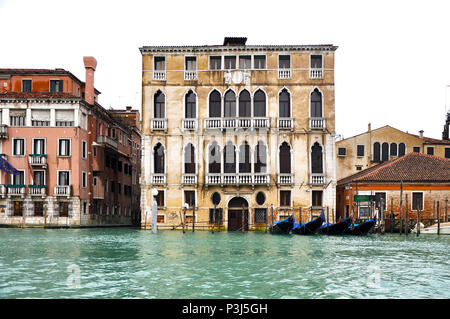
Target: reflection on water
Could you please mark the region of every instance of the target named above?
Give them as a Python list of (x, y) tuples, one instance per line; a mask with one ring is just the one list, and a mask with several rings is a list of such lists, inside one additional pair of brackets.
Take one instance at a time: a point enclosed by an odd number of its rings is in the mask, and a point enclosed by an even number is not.
[[(450, 236), (424, 236), (376, 235), (364, 237), (302, 236), (291, 235), (279, 236), (261, 233), (201, 232), (160, 231), (157, 235), (137, 229), (78, 229), (74, 230), (26, 229), (0, 229), (0, 298), (7, 298), (429, 298), (449, 298), (450, 275), (449, 258)], [(72, 285), (74, 276), (78, 276), (79, 286)], [(79, 268), (79, 276), (72, 271)]]

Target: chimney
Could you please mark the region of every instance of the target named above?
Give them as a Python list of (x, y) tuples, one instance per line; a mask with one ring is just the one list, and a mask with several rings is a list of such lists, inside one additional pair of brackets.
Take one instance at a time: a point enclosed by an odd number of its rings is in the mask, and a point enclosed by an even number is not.
[(130, 112), (132, 110), (132, 106), (126, 106), (126, 111)]
[(94, 88), (94, 73), (96, 69), (97, 63), (96, 59), (93, 57), (83, 57), (84, 65), (86, 70), (85, 89), (85, 98), (86, 102), (90, 104), (94, 104), (94, 99), (95, 95)]
[(419, 136), (422, 140), (423, 139), (423, 135), (424, 131), (422, 130), (420, 130), (419, 132)]
[(371, 132), (371, 123), (368, 123), (368, 132)]

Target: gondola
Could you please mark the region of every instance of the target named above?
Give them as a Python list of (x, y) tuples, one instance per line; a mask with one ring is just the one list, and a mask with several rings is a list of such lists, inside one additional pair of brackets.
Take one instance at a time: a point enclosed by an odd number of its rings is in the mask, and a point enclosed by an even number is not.
[(353, 235), (364, 235), (368, 233), (374, 226), (376, 222), (375, 219), (371, 219), (358, 224), (354, 224), (352, 227), (352, 223), (344, 232), (344, 234)]
[(346, 229), (350, 226), (352, 222), (352, 217), (345, 219), (334, 224), (328, 223), (328, 222), (324, 224), (318, 229), (318, 233), (320, 234), (331, 235), (339, 235), (343, 234)]
[(318, 229), (323, 223), (325, 220), (324, 210), (323, 212), (323, 209), (321, 215), (317, 218), (307, 223), (294, 223), (294, 226), (292, 231), (294, 234), (303, 235), (308, 235), (315, 234)]
[(294, 220), (292, 216), (287, 217), (289, 218), (283, 220), (274, 222), (271, 228), (272, 228), (272, 233), (277, 234), (289, 234), (293, 228), (294, 222)]

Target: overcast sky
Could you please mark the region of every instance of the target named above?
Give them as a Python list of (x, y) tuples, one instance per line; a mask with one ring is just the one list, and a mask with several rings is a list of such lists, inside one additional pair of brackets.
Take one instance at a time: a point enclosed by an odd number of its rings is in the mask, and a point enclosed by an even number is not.
[(446, 87), (450, 84), (450, 1), (422, 1), (335, 1), (285, 1), (281, 0), (263, 1), (226, 0), (222, 1), (169, 1), (107, 1), (85, 0), (69, 1), (37, 0), (0, 0), (0, 68), (65, 68), (84, 81), (85, 77), (82, 56), (93, 55), (98, 62), (94, 85), (102, 92), (99, 101), (104, 107), (123, 108), (126, 104), (141, 108), (141, 56), (138, 48), (144, 45), (204, 45), (222, 44), (224, 36), (246, 36), (248, 44), (333, 44), (339, 46), (336, 55), (335, 87), (336, 91), (336, 133), (349, 137), (367, 130), (367, 123), (372, 122), (372, 128), (388, 125), (416, 134), (423, 128), (425, 136), (440, 138), (445, 120), (446, 96), (450, 101), (450, 90), (446, 95)]

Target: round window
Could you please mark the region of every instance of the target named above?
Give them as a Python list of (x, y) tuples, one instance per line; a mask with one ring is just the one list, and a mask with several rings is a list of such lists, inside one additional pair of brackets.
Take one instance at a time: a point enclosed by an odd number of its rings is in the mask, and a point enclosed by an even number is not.
[(221, 197), (219, 193), (218, 192), (214, 192), (212, 195), (211, 200), (213, 204), (218, 205), (220, 203), (221, 199)]
[(263, 205), (265, 202), (266, 198), (264, 193), (262, 192), (258, 192), (256, 196), (256, 201), (258, 205)]

